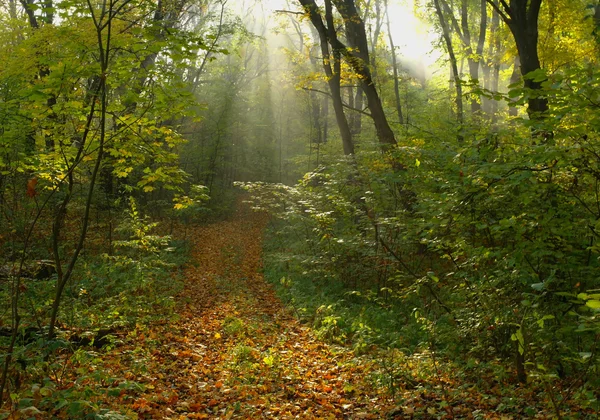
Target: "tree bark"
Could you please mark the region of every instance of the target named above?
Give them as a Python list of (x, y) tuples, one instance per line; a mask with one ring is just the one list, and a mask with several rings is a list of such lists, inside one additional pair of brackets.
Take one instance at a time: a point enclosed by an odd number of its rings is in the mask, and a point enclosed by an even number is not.
[[(449, 33), (451, 26), (457, 34), (465, 50), (471, 83), (475, 84), (479, 84), (479, 68), (485, 42), (487, 27), (487, 19), (486, 0), (480, 0), (480, 13), (481, 19), (479, 27), (479, 34), (477, 44), (474, 49), (469, 23), (468, 4), (468, 0), (461, 0), (460, 23), (457, 20), (451, 8), (446, 0), (440, 0), (441, 9), (448, 15), (449, 20), (446, 24)], [(478, 115), (481, 111), (481, 103), (475, 98), (470, 101), (471, 112)]]
[(394, 43), (393, 38), (391, 31), (390, 19), (389, 18), (388, 2), (389, 1), (385, 0), (385, 4), (386, 22), (389, 42), (390, 44), (392, 65), (393, 69), (394, 85), (395, 103), (398, 120), (400, 124), (404, 124), (404, 120), (402, 110), (400, 94), (399, 83), (398, 66)]
[(541, 69), (537, 46), (539, 36), (538, 25), (538, 21), (542, 0), (510, 0), (509, 4), (504, 0), (500, 0), (501, 7), (492, 0), (486, 0), (497, 12), (510, 29), (516, 44), (520, 61), (521, 73), (524, 79), (524, 87), (530, 89), (530, 96), (528, 100), (528, 112), (530, 119), (543, 119), (545, 114), (548, 109), (548, 99), (541, 94), (543, 80), (539, 78), (534, 79), (527, 76), (533, 72)]
[(361, 18), (355, 5), (353, 0), (333, 0), (336, 7), (344, 19), (347, 40), (351, 49), (340, 43), (336, 40), (331, 40), (336, 43), (346, 59), (360, 78), (360, 83), (366, 97), (369, 110), (375, 126), (379, 143), (385, 147), (391, 145), (397, 144), (394, 134), (388, 122), (369, 67), (369, 54), (368, 45), (364, 22)]
[[(329, 26), (325, 26), (322, 17), (314, 0), (299, 0), (300, 4), (302, 5), (318, 34), (321, 50), (323, 65), (332, 97), (336, 120), (341, 135), (344, 154), (349, 155), (354, 154), (354, 145), (351, 132), (348, 121), (343, 109), (343, 105), (341, 93), (341, 65), (340, 61), (341, 57), (341, 53), (335, 32), (335, 27), (332, 25), (333, 19), (330, 0), (326, 0), (326, 18)], [(330, 42), (332, 46), (332, 52), (330, 55), (329, 46)], [(330, 63), (333, 62), (333, 69)]]

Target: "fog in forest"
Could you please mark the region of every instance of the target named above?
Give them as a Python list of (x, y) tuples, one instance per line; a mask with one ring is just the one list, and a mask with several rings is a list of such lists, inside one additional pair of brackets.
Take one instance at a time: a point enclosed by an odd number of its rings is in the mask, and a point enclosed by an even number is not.
[[(211, 184), (213, 175), (211, 165), (217, 167), (217, 162), (226, 155), (232, 167), (228, 169), (227, 181), (266, 180), (293, 183), (305, 172), (316, 168), (331, 154), (336, 155), (338, 133), (322, 66), (322, 55), (309, 21), (302, 15), (300, 3), (290, 1), (232, 1), (212, 3), (207, 12), (215, 18), (213, 24), (223, 21), (225, 25), (237, 26), (238, 30), (228, 34), (221, 34), (218, 42), (229, 54), (211, 53), (207, 74), (207, 83), (199, 85), (196, 91), (200, 97), (217, 87), (211, 82), (213, 70), (232, 82), (225, 96), (217, 94), (198, 132), (205, 132), (203, 140), (190, 142), (190, 147), (203, 149), (205, 142), (214, 142), (216, 136), (219, 149), (249, 147), (240, 155), (222, 152), (197, 170), (211, 172), (204, 180), (199, 173), (200, 182)], [(442, 55), (439, 35), (435, 33), (432, 23), (425, 21), (427, 15), (410, 3), (389, 2), (387, 13), (382, 4), (370, 5), (365, 26), (370, 43), (375, 49), (373, 55), (374, 77), (384, 83), (392, 83), (390, 31), (394, 45), (402, 105), (405, 109), (407, 121), (411, 121), (412, 103), (431, 82), (443, 85), (448, 83), (448, 68)], [(366, 101), (360, 98), (361, 111), (349, 111), (349, 118), (369, 130), (369, 122), (359, 114), (366, 110)], [(359, 80), (350, 78), (346, 83), (346, 102), (354, 102), (357, 93), (353, 91)], [(372, 139), (367, 133), (364, 144), (372, 143)], [(218, 127), (212, 126), (219, 121), (223, 123)], [(249, 159), (255, 162), (248, 166)]]

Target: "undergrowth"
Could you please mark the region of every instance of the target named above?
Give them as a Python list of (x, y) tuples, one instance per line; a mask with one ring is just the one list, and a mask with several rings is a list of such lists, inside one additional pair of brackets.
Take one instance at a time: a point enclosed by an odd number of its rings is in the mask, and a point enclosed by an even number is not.
[[(330, 276), (321, 276), (307, 264), (306, 245), (298, 236), (289, 235), (285, 222), (273, 221), (266, 236), (264, 247), (264, 276), (274, 287), (278, 295), (298, 319), (310, 326), (318, 337), (325, 341), (351, 347), (357, 356), (366, 357), (374, 362), (370, 380), (377, 386), (383, 386), (395, 398), (402, 413), (431, 415), (444, 413), (461, 418), (460, 413), (452, 412), (452, 406), (473, 404), (509, 416), (528, 419), (552, 414), (559, 403), (564, 418), (596, 418), (596, 408), (586, 402), (594, 399), (594, 392), (589, 386), (565, 382), (565, 389), (556, 387), (556, 378), (535, 377), (527, 386), (527, 392), (516, 383), (515, 372), (499, 357), (485, 357), (487, 349), (468, 349), (462, 339), (460, 328), (472, 328), (471, 324), (458, 327), (455, 317), (440, 313), (428, 312), (416, 294), (386, 296), (374, 287), (354, 289)], [(490, 347), (494, 344), (496, 331), (487, 331), (482, 334), (482, 341), (487, 340)], [(487, 418), (477, 409), (473, 418)], [(511, 334), (507, 334), (504, 345), (511, 345)], [(578, 388), (572, 392), (569, 386)]]
[[(112, 419), (131, 418), (128, 414), (111, 411), (97, 402), (109, 396), (122, 398), (140, 391), (142, 386), (107, 370), (93, 368), (102, 362), (104, 353), (132, 339), (130, 332), (156, 322), (163, 322), (171, 316), (175, 295), (183, 288), (179, 270), (188, 260), (188, 243), (152, 233), (157, 226), (139, 212), (133, 198), (116, 232), (117, 240), (113, 242), (114, 251), (110, 254), (86, 254), (80, 261), (72, 281), (68, 284), (60, 315), (61, 324), (56, 338), (48, 340), (44, 322), (50, 312), (54, 285), (53, 278), (25, 282), (22, 330), (13, 354), (16, 362), (9, 373), (9, 388), (12, 405), (7, 411), (0, 411), (0, 418), (39, 418), (51, 414), (71, 418)], [(8, 348), (10, 337), (0, 337), (0, 348)]]

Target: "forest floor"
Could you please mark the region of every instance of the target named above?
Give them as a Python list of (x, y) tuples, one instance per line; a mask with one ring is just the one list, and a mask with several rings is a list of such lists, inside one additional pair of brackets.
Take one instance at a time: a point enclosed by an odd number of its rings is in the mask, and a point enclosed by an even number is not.
[(141, 418), (150, 419), (311, 418), (330, 419), (341, 418), (382, 419), (393, 403), (384, 389), (375, 389), (367, 379), (372, 369), (368, 361), (356, 358), (349, 349), (326, 344), (316, 338), (309, 328), (300, 324), (284, 307), (261, 274), (262, 235), (268, 218), (241, 205), (229, 220), (193, 228), (187, 234), (192, 246), (193, 262), (186, 268), (183, 292), (176, 298), (176, 321), (149, 327), (138, 326), (135, 342), (117, 347), (107, 359), (114, 373), (143, 385), (144, 391), (135, 395), (123, 392), (119, 404), (122, 410), (126, 405)]
[[(183, 291), (176, 298), (174, 319), (151, 325), (138, 325), (118, 346), (108, 350), (94, 368), (143, 386), (132, 389), (125, 387), (109, 404), (141, 419), (395, 419), (427, 419), (476, 418), (480, 419), (551, 418), (547, 407), (539, 412), (539, 391), (514, 388), (507, 395), (505, 386), (480, 377), (466, 382), (449, 363), (438, 361), (431, 354), (413, 358), (405, 364), (407, 373), (393, 384), (374, 379), (385, 370), (385, 363), (375, 357), (356, 355), (351, 349), (326, 343), (319, 339), (309, 327), (302, 325), (280, 301), (262, 275), (262, 235), (269, 218), (240, 204), (234, 214), (226, 220), (192, 228), (186, 233), (192, 247), (192, 261), (185, 270)], [(502, 408), (512, 405), (511, 414), (498, 413)], [(530, 412), (522, 410), (529, 405), (538, 406)], [(478, 379), (486, 389), (476, 385)]]

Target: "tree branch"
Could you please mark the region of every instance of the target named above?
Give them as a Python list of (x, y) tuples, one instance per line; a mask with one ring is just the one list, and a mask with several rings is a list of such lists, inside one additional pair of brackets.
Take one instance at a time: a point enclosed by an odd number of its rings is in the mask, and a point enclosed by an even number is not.
[(298, 12), (294, 11), (284, 10), (279, 9), (274, 11), (276, 13), (287, 14), (300, 15), (304, 15), (307, 13), (303, 12)]
[[(343, 103), (343, 106), (348, 109), (355, 111), (367, 116), (371, 117), (371, 114), (365, 111), (351, 106), (347, 104)], [(308, 91), (310, 91), (320, 93), (327, 96), (331, 98), (332, 97), (331, 93), (317, 89), (304, 87), (301, 89)]]
[(445, 0), (441, 0), (440, 2), (446, 13), (449, 15), (451, 23), (453, 28), (457, 33), (462, 42), (466, 47), (469, 44), (462, 31), (459, 24), (455, 17), (453, 12), (448, 5)]
[(493, 0), (486, 0), (488, 4), (490, 4), (494, 10), (502, 19), (509, 26), (512, 22), (512, 17), (510, 12), (510, 8), (507, 3), (503, 0), (500, 0), (500, 1), (505, 9), (505, 13), (497, 4), (495, 4)]

